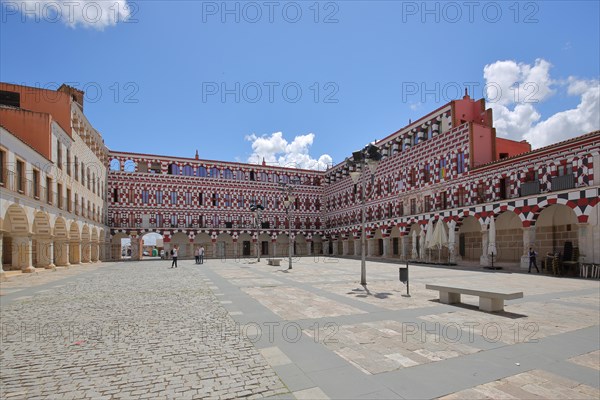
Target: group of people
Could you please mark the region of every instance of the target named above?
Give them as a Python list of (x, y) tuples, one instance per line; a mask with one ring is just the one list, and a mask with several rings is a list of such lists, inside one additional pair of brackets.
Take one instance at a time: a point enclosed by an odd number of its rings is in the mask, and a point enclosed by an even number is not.
[[(196, 248), (194, 255), (195, 255), (195, 263), (198, 264), (203, 264), (204, 262), (204, 258), (205, 250), (203, 246), (201, 246)], [(177, 268), (178, 253), (179, 247), (174, 245), (173, 249), (170, 250), (170, 254), (172, 258), (172, 264), (170, 268)]]

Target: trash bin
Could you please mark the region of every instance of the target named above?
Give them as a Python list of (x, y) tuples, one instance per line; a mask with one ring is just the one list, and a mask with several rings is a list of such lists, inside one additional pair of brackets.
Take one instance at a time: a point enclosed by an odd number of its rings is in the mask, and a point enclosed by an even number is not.
[(399, 270), (399, 280), (404, 283), (406, 283), (408, 280), (408, 268), (406, 267), (400, 267)]

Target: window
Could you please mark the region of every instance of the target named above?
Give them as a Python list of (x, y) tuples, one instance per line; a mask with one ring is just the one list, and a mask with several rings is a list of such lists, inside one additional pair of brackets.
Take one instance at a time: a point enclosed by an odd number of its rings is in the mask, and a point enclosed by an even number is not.
[(399, 214), (399, 216), (403, 216), (404, 214), (404, 206), (403, 202), (400, 202), (398, 206)]
[(25, 165), (23, 161), (17, 160), (16, 172), (17, 186), (17, 190), (22, 193), (24, 193), (25, 183)]
[(149, 172), (151, 173), (155, 173), (160, 174), (161, 172), (161, 166), (160, 162), (152, 162), (150, 166)]
[(58, 183), (57, 184), (57, 204), (58, 208), (63, 208), (62, 189), (62, 185)]
[(33, 173), (32, 177), (33, 181), (32, 183), (33, 185), (33, 196), (37, 199), (39, 199), (40, 193), (40, 173), (37, 169), (33, 169)]
[(90, 173), (90, 170), (88, 166), (87, 171), (86, 177), (87, 183), (87, 187), (89, 191), (90, 187), (90, 180), (91, 182), (90, 175), (91, 177)]
[(261, 172), (260, 176), (260, 180), (264, 182), (268, 182), (268, 176), (266, 172)]
[(76, 155), (74, 158), (74, 176), (76, 181), (80, 180), (79, 179), (78, 162), (78, 158)]
[(431, 211), (431, 196), (425, 196), (424, 199), (424, 212), (428, 212)]
[(199, 166), (197, 172), (197, 176), (202, 177), (206, 177), (207, 175), (207, 171), (205, 167), (203, 166)]
[(244, 208), (244, 198), (243, 194), (239, 194), (241, 195), (238, 195), (238, 207), (240, 208)]
[(162, 227), (163, 225), (163, 216), (160, 214), (156, 214), (156, 226), (158, 227)]
[(48, 204), (52, 204), (53, 199), (52, 196), (52, 178), (48, 177), (46, 179), (46, 196)]
[(461, 207), (465, 205), (466, 203), (466, 192), (464, 187), (460, 186), (457, 191), (458, 202), (458, 206)]
[(446, 177), (446, 158), (445, 160), (444, 158), (440, 160), (439, 167), (440, 167), (439, 174), (439, 178), (441, 179), (445, 179)]
[(212, 201), (212, 205), (214, 206), (218, 206), (218, 193), (213, 193)]
[(231, 201), (230, 194), (225, 194), (225, 206), (227, 207), (231, 207)]
[(193, 168), (189, 165), (185, 165), (182, 170), (182, 174), (185, 176), (192, 176), (194, 175), (193, 170)]
[(460, 152), (457, 155), (457, 173), (459, 174), (464, 172), (464, 153)]
[[(120, 161), (117, 159), (113, 159), (110, 161), (109, 168), (112, 171), (120, 171)], [(82, 176), (83, 178), (83, 173)], [(83, 169), (82, 170), (83, 172)]]
[(447, 195), (445, 191), (442, 191), (440, 194), (440, 203), (441, 209), (447, 209)]
[(57, 138), (57, 162), (58, 168), (62, 170), (62, 148), (59, 140)]
[(171, 217), (171, 222), (170, 220), (171, 226), (177, 226), (177, 216), (174, 214), (172, 214)]
[(526, 182), (530, 182), (537, 181), (538, 179), (538, 171), (530, 170), (526, 173), (526, 178), (525, 176)]
[(147, 162), (143, 161), (144, 162), (139, 162), (137, 166), (138, 168), (138, 172), (143, 173), (147, 173), (148, 171), (148, 166)]
[(149, 194), (148, 190), (143, 190), (142, 193), (142, 203), (144, 204), (148, 204), (149, 200)]
[(71, 149), (67, 148), (66, 159), (67, 157), (67, 162), (66, 166), (67, 170), (67, 175), (70, 176), (71, 176), (71, 157), (70, 150)]
[(572, 165), (570, 164), (562, 164), (557, 167), (558, 176), (563, 176), (567, 175), (572, 174)]
[(413, 143), (414, 145), (418, 144), (419, 140), (418, 134), (416, 133), (414, 133), (413, 136)]
[(426, 183), (430, 181), (430, 165), (428, 162), (425, 166), (424, 171), (424, 180)]
[(85, 166), (84, 162), (81, 162), (81, 184), (84, 185), (85, 185)]
[(219, 169), (215, 167), (210, 170), (210, 177), (213, 178), (219, 178), (220, 176), (220, 171)]
[(133, 189), (129, 189), (128, 195), (128, 199), (129, 203), (134, 203), (135, 198), (134, 191)]
[(433, 131), (431, 126), (430, 125), (427, 129), (427, 139), (431, 139), (433, 135)]
[(175, 191), (171, 191), (171, 204), (173, 205), (177, 204), (177, 192)]
[(116, 203), (120, 202), (119, 201), (119, 197), (118, 190), (116, 187), (113, 192), (113, 201)]
[(161, 190), (157, 190), (156, 193), (156, 203), (158, 204), (162, 204), (163, 202), (163, 194)]
[(179, 175), (180, 173), (179, 167), (175, 164), (173, 163), (168, 166), (168, 174), (175, 175)]
[(224, 172), (224, 179), (233, 179), (233, 174), (231, 170), (229, 169), (225, 169)]
[(78, 199), (76, 195), (74, 198), (74, 200), (75, 214), (77, 215), (79, 214), (78, 205)]
[(192, 193), (190, 192), (186, 192), (185, 195), (185, 201), (186, 205), (191, 205), (192, 203)]
[(188, 227), (192, 227), (192, 215), (186, 215), (185, 218), (186, 222), (186, 226)]
[(199, 193), (198, 198), (199, 204), (200, 206), (204, 205), (203, 200), (203, 193)]
[(416, 172), (415, 168), (411, 168), (410, 173), (410, 182), (412, 186), (416, 186), (417, 184)]
[(72, 204), (71, 193), (71, 189), (67, 188), (66, 191), (67, 206), (67, 210), (70, 212), (72, 212)]

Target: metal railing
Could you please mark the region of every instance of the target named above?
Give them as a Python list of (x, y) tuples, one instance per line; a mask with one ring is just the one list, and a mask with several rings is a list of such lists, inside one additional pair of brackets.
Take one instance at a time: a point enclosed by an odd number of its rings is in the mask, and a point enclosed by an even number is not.
[(575, 174), (572, 173), (561, 176), (552, 177), (551, 182), (551, 191), (558, 191), (570, 189), (575, 187), (575, 180), (574, 175)]
[(521, 196), (526, 196), (540, 193), (540, 184), (539, 180), (535, 180), (535, 181), (526, 182), (521, 184)]

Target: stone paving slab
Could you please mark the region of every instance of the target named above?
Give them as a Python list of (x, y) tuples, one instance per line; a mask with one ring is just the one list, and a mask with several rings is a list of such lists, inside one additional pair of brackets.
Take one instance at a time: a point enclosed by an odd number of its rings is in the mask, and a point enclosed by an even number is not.
[[(14, 277), (0, 284), (1, 323), (0, 398), (239, 398), (329, 398), (333, 399), (460, 398), (598, 398), (600, 361), (600, 285), (598, 281), (456, 267), (410, 266), (411, 297), (405, 297), (405, 286), (398, 281), (398, 263), (367, 261), (367, 290), (359, 285), (360, 260), (306, 257), (294, 259), (293, 270), (244, 260), (211, 260), (200, 266), (183, 259), (178, 269), (166, 269), (168, 262), (140, 262), (112, 263), (39, 273), (37, 277)], [(524, 292), (524, 298), (507, 302), (504, 313), (479, 312), (477, 297), (463, 295), (463, 305), (439, 304), (436, 292), (425, 290), (425, 284), (453, 281), (470, 285), (496, 285)]]

